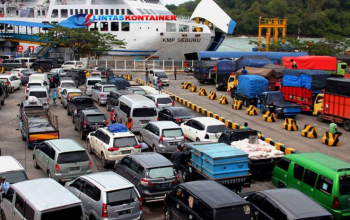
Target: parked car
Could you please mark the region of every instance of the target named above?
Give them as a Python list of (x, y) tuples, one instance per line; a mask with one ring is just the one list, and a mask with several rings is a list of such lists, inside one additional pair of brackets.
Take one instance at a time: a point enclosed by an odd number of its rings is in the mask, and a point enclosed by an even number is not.
[(98, 83), (93, 86), (91, 92), (91, 96), (94, 101), (98, 102), (99, 105), (106, 104), (107, 100), (107, 95), (111, 94), (109, 93), (117, 90), (117, 88), (114, 84), (108, 83), (104, 83), (100, 82), (102, 83)]
[(79, 86), (85, 84), (86, 80), (86, 72), (85, 74), (84, 70), (80, 69), (70, 69), (72, 70), (67, 70), (66, 73), (66, 77), (70, 78), (74, 81), (77, 86)]
[(93, 95), (92, 94), (92, 88), (96, 85), (94, 84), (101, 83), (102, 81), (102, 79), (98, 77), (88, 77), (86, 80), (85, 86), (86, 88), (85, 94), (89, 96)]
[(4, 85), (1, 83), (0, 84), (0, 108), (1, 110), (1, 106), (5, 105), (5, 100), (7, 96), (7, 92)]
[(21, 63), (25, 63), (24, 64), (26, 68), (30, 68), (31, 65), (33, 65), (31, 64), (35, 62), (36, 58), (30, 57), (21, 57), (19, 58), (15, 58), (15, 60), (21, 60)]
[(10, 156), (0, 156), (0, 174), (1, 176), (5, 176), (8, 183), (12, 184), (28, 180), (28, 176), (24, 168), (14, 157)]
[(107, 95), (106, 105), (107, 111), (111, 111), (112, 107), (114, 109), (115, 104), (116, 105), (119, 98), (120, 97), (123, 95), (133, 94), (129, 92), (124, 90), (118, 90), (114, 91), (110, 92), (111, 93)]
[(79, 177), (73, 181), (66, 183), (65, 187), (83, 202), (84, 210), (90, 220), (97, 219), (131, 219), (143, 219), (142, 202), (141, 196), (133, 184), (119, 175), (112, 172), (100, 172)]
[(163, 94), (149, 94), (144, 96), (150, 99), (155, 102), (156, 105), (159, 110), (161, 110), (170, 107), (174, 106), (174, 102), (169, 95)]
[(158, 120), (161, 121), (172, 121), (180, 125), (182, 123), (188, 120), (189, 119), (193, 118), (193, 116), (190, 111), (186, 108), (182, 107), (170, 107), (159, 111), (158, 114)]
[(140, 141), (145, 143), (149, 145), (154, 152), (163, 153), (172, 153), (176, 151), (177, 145), (182, 145), (185, 141), (186, 138), (180, 126), (174, 122), (168, 121), (159, 121), (155, 122), (151, 122), (140, 130)]
[(3, 81), (6, 85), (7, 83), (8, 90), (11, 92), (9, 93), (13, 93), (16, 89), (20, 90), (22, 88), (22, 84), (20, 79), (16, 76), (8, 75), (1, 74), (3, 75), (0, 75), (0, 81)]
[(97, 67), (95, 70), (95, 72), (99, 72), (103, 75), (108, 77), (107, 78), (114, 76), (114, 75), (113, 71), (109, 68), (101, 67)]
[(125, 90), (129, 92), (134, 94), (139, 95), (145, 96), (147, 94), (145, 90), (139, 87), (135, 86), (136, 87), (126, 87)]
[(15, 75), (19, 78), (20, 78), (22, 85), (23, 86), (27, 85), (28, 81), (29, 81), (29, 77), (33, 74), (37, 74), (38, 73), (33, 70), (23, 69), (22, 69), (18, 71), (17, 71), (19, 69), (16, 69), (16, 71), (13, 72), (11, 70), (11, 75)]
[(43, 103), (45, 109), (49, 109), (49, 102), (50, 98), (49, 93), (46, 88), (45, 86), (34, 86), (30, 87), (28, 92), (28, 96), (33, 96), (35, 97)]
[(193, 118), (181, 124), (181, 127), (187, 139), (198, 142), (203, 141), (209, 141), (216, 142), (220, 136), (222, 132), (226, 131), (227, 129), (224, 123), (216, 119), (208, 117), (196, 117), (198, 118)]
[(94, 104), (93, 100), (90, 97), (86, 96), (75, 96), (70, 99), (67, 105), (67, 115), (73, 115), (78, 113), (82, 110), (94, 109), (98, 109), (97, 108)]
[(34, 167), (38, 169), (40, 168), (46, 173), (48, 177), (60, 182), (64, 182), (69, 181), (76, 178), (80, 176), (92, 173), (92, 164), (86, 151), (83, 147), (73, 140), (69, 139), (56, 139), (42, 142), (42, 143), (34, 148), (33, 155), (33, 161)]
[(94, 109), (90, 110), (83, 110), (78, 113), (73, 115), (73, 121), (75, 130), (79, 131), (80, 132), (80, 136), (82, 140), (85, 140), (87, 135), (91, 132), (96, 130), (99, 128), (104, 127), (108, 125), (108, 121), (106, 117), (103, 112), (101, 112), (97, 109)]
[(251, 220), (253, 216), (249, 203), (229, 189), (222, 185), (214, 181), (192, 181), (194, 182), (183, 183), (176, 187), (170, 192), (166, 194), (164, 206), (164, 213), (165, 219), (177, 219), (214, 220), (232, 219), (247, 220)]
[(55, 69), (51, 69), (50, 73), (57, 73), (61, 76), (59, 77), (66, 77), (66, 72), (70, 69), (58, 68), (53, 68)]
[(110, 164), (114, 164), (115, 160), (119, 160), (128, 155), (141, 152), (141, 148), (138, 141), (135, 136), (131, 131), (123, 132), (118, 132), (114, 133), (110, 132), (107, 128), (98, 128), (95, 132), (91, 132), (87, 137), (87, 149), (90, 154), (95, 153), (101, 160), (102, 166), (106, 168)]
[(51, 71), (47, 73), (47, 77), (48, 77), (50, 84), (49, 82), (50, 88), (56, 88), (58, 85), (60, 80), (60, 76), (59, 73), (55, 73)]
[(72, 69), (83, 69), (85, 68), (83, 63), (80, 61), (67, 61), (69, 62), (65, 62), (61, 67), (61, 68)]
[(266, 190), (241, 194), (241, 198), (242, 197), (251, 204), (251, 212), (254, 213), (254, 220), (268, 220), (272, 219), (279, 220), (297, 220), (308, 219), (327, 220), (331, 220), (333, 219), (331, 214), (309, 197), (297, 190), (293, 189), (273, 189), (271, 190)]
[(52, 71), (50, 70), (56, 68), (57, 68), (57, 60), (53, 59), (37, 59), (30, 67), (30, 68), (36, 70), (34, 71), (38, 71), (40, 69), (45, 71), (46, 72)]
[(4, 68), (4, 70), (11, 70), (15, 68), (20, 68), (25, 67), (25, 63), (24, 60), (9, 59), (7, 60), (3, 60), (0, 64), (0, 68)]
[(47, 84), (44, 86), (46, 86), (48, 91), (50, 92), (50, 82), (47, 74), (45, 73), (36, 73), (38, 74), (34, 74), (30, 75), (29, 79), (29, 83), (30, 82), (34, 80), (41, 80), (46, 82), (43, 84)]
[(156, 76), (161, 80), (162, 84), (162, 86), (169, 86), (169, 78), (168, 76), (164, 71), (160, 70), (156, 70), (152, 69), (154, 70), (150, 70), (149, 79), (149, 83), (153, 84), (155, 83), (154, 80), (155, 76)]
[(58, 98), (62, 99), (61, 98), (61, 94), (65, 88), (76, 88), (76, 84), (70, 79), (62, 79), (61, 77), (61, 81), (60, 81), (58, 86), (57, 89)]
[(153, 152), (146, 153), (142, 153), (129, 155), (120, 160), (117, 160), (115, 163), (114, 170), (120, 175), (126, 178), (135, 185), (137, 189), (140, 193), (143, 200), (147, 202), (159, 201), (164, 200), (164, 195), (169, 192), (180, 183), (179, 175), (176, 172), (174, 168), (172, 163), (165, 157), (157, 153)]
[(61, 105), (66, 109), (68, 104), (68, 100), (69, 100), (73, 97), (77, 96), (81, 96), (83, 95), (81, 90), (76, 88), (64, 88), (61, 95)]
[(10, 75), (17, 76), (18, 78), (22, 78), (23, 74), (31, 71), (34, 72), (34, 70), (31, 70), (27, 68), (14, 68), (16, 69), (12, 69), (10, 73)]
[(39, 80), (33, 80), (29, 82), (26, 87), (25, 92), (25, 97), (28, 98), (28, 95), (30, 88), (35, 87), (45, 87), (47, 90), (47, 85), (45, 81)]

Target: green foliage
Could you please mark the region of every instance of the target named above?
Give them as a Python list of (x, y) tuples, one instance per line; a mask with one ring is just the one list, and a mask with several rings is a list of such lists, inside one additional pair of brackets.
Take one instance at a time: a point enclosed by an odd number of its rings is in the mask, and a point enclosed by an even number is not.
[(53, 44), (60, 45), (71, 48), (74, 54), (79, 54), (84, 56), (88, 56), (92, 55), (101, 56), (106, 54), (111, 49), (113, 45), (126, 45), (123, 41), (116, 39), (115, 36), (109, 33), (101, 33), (97, 31), (89, 31), (85, 28), (75, 29), (76, 28), (71, 29), (57, 25), (56, 24), (54, 28), (50, 28), (46, 33), (42, 33), (38, 34), (43, 41), (47, 41)]

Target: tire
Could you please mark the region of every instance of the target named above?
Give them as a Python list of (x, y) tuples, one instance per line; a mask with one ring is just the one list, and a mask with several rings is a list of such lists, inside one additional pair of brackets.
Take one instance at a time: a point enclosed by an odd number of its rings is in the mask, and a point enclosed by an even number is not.
[(71, 114), (69, 110), (69, 108), (67, 108), (67, 115), (69, 115), (70, 117)]
[(278, 188), (285, 188), (286, 187), (284, 183), (280, 182), (278, 184)]
[(196, 142), (200, 142), (200, 139), (198, 138), (196, 138)]
[(33, 164), (35, 169), (39, 169), (39, 165), (38, 167), (35, 155), (33, 158)]
[(107, 168), (108, 166), (107, 162), (106, 161), (105, 157), (103, 153), (101, 153), (101, 164), (103, 168)]
[(89, 154), (92, 154), (93, 152), (91, 148), (91, 145), (89, 141), (87, 141), (87, 147), (86, 147)]
[(86, 136), (84, 134), (83, 128), (82, 130), (81, 128), (80, 135), (81, 140), (85, 140), (86, 138)]
[(164, 209), (164, 219), (167, 220), (172, 220), (173, 219), (171, 210), (167, 207)]
[(96, 220), (96, 218), (92, 215), (90, 215), (89, 220)]
[(317, 115), (317, 119), (319, 122), (323, 122), (324, 120), (323, 121), (323, 117), (322, 113), (318, 113)]
[(2, 209), (1, 211), (1, 220), (6, 220), (6, 217)]
[(21, 90), (22, 89), (22, 85), (21, 82), (18, 88), (18, 90)]
[(47, 174), (48, 178), (52, 178), (51, 172), (49, 171), (47, 171)]
[(346, 119), (343, 121), (343, 126), (344, 130), (348, 131), (349, 133), (350, 129), (350, 120)]
[(11, 91), (10, 92), (11, 94), (14, 93), (14, 87), (11, 87)]
[(1, 105), (5, 105), (5, 99), (1, 101)]

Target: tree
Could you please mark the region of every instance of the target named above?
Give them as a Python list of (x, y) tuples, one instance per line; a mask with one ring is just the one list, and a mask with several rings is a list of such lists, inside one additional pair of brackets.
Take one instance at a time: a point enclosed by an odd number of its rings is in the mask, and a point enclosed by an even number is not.
[(289, 8), (288, 3), (284, 0), (273, 0), (268, 3), (267, 8), (269, 12), (270, 16), (280, 18), (284, 18), (289, 10)]
[(173, 10), (177, 10), (178, 7), (174, 4), (168, 5), (170, 4), (166, 4), (165, 6), (168, 10), (173, 11)]

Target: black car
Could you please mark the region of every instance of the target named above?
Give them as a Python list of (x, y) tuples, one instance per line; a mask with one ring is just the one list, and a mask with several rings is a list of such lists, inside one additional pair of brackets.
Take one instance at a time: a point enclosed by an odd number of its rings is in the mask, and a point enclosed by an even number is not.
[(77, 86), (79, 86), (85, 84), (86, 80), (86, 72), (85, 74), (84, 70), (80, 69), (72, 69), (67, 71), (66, 72), (66, 77), (70, 78), (74, 81)]
[(244, 199), (250, 202), (251, 206), (251, 212), (254, 213), (254, 220), (297, 220), (308, 219), (327, 220), (331, 220), (333, 219), (331, 214), (313, 200), (298, 190), (294, 189), (273, 189), (271, 190), (267, 190), (242, 194), (241, 195)]
[(123, 159), (115, 162), (114, 170), (120, 175), (128, 179), (131, 183), (135, 185), (141, 196), (144, 201), (159, 201), (164, 200), (164, 194), (169, 192), (180, 183), (179, 177), (173, 167), (173, 164), (166, 158), (162, 155), (154, 152), (148, 152), (146, 153), (138, 153), (125, 156)]
[(116, 105), (118, 100), (122, 95), (126, 95), (131, 94), (130, 92), (123, 90), (119, 90), (115, 91), (112, 91), (108, 96), (107, 94), (107, 99), (106, 103), (107, 111), (111, 111), (112, 107), (113, 109), (115, 105)]
[(48, 59), (55, 59), (57, 63), (58, 66), (62, 66), (60, 65), (64, 64), (64, 62), (65, 62), (63, 57), (48, 57)]
[(77, 114), (73, 115), (73, 121), (75, 129), (76, 130), (80, 132), (81, 140), (85, 140), (87, 135), (91, 132), (96, 130), (101, 127), (104, 127), (108, 125), (108, 121), (105, 115), (97, 109), (94, 109), (90, 110), (83, 110), (81, 111)]
[(47, 75), (50, 82), (50, 88), (56, 88), (58, 85), (60, 81), (60, 74), (56, 72), (57, 73), (49, 72), (48, 71)]
[(30, 67), (30, 68), (35, 70), (36, 72), (39, 69), (43, 70), (47, 72), (54, 68), (57, 68), (57, 60), (53, 59), (37, 59)]
[(5, 93), (5, 97), (8, 97), (9, 96), (9, 92), (8, 87), (6, 83), (2, 81), (0, 81), (0, 85), (1, 85)]
[(78, 114), (81, 110), (96, 109), (98, 108), (95, 106), (93, 101), (91, 97), (87, 96), (76, 96), (74, 97), (73, 97), (69, 100), (67, 100), (67, 115), (71, 115)]
[(22, 71), (22, 75), (21, 79), (20, 79), (23, 86), (27, 85), (27, 84), (29, 81), (29, 77), (33, 74), (39, 73), (31, 70), (27, 70), (29, 71)]
[(186, 108), (182, 107), (169, 107), (158, 112), (158, 120), (161, 121), (172, 121), (180, 125), (182, 123), (188, 120), (189, 119), (193, 118), (193, 116), (190, 111)]
[(101, 75), (107, 76), (107, 78), (114, 76), (114, 74), (112, 70), (108, 68), (102, 67), (97, 67), (94, 72), (101, 72)]
[(5, 91), (5, 87), (1, 82), (0, 85), (0, 110), (2, 105), (3, 106), (5, 103), (5, 99), (7, 96), (6, 89)]
[(251, 220), (253, 215), (250, 209), (250, 204), (232, 191), (218, 183), (214, 181), (195, 181), (181, 184), (172, 190), (170, 193), (166, 194), (164, 206), (164, 213), (165, 219), (178, 219), (185, 220), (183, 219), (200, 220), (224, 220), (228, 219), (247, 220)]

